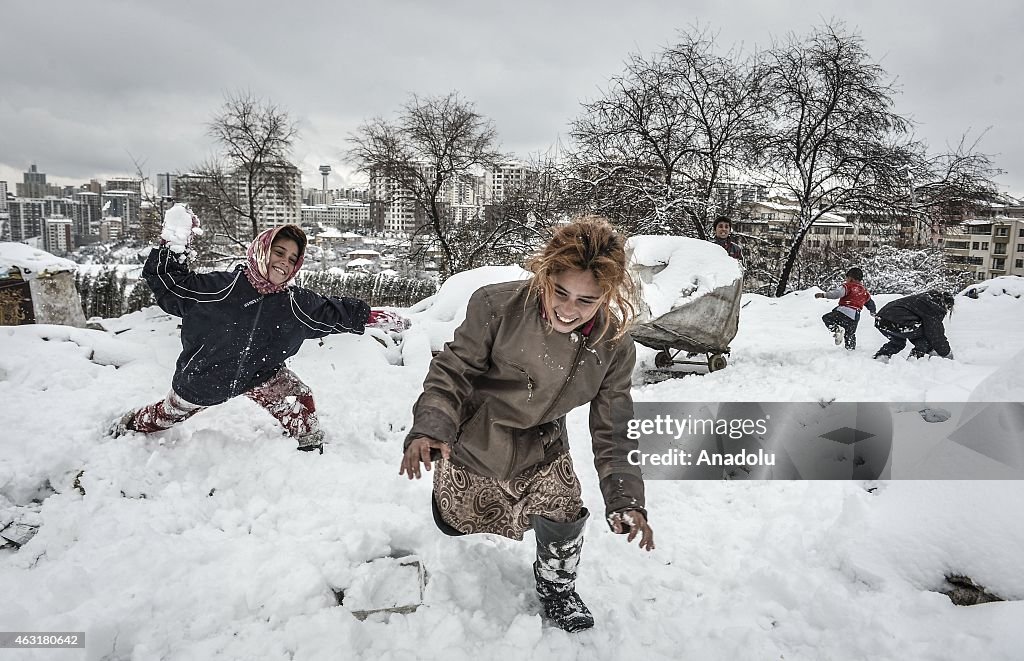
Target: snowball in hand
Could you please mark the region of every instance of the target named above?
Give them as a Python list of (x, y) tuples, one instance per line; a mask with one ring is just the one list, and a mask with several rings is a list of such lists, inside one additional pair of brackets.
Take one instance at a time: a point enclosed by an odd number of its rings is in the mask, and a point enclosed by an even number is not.
[(192, 234), (201, 234), (202, 230), (198, 226), (198, 221), (188, 208), (181, 203), (177, 203), (165, 213), (161, 237), (174, 252), (182, 252), (188, 247)]

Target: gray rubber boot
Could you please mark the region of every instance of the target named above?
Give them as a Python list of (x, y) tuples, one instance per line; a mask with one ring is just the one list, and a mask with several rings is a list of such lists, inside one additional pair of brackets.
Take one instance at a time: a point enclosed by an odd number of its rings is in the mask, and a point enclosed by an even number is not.
[(594, 626), (594, 618), (575, 590), (575, 582), (583, 541), (583, 530), (590, 513), (584, 508), (576, 521), (569, 523), (559, 523), (537, 515), (530, 516), (537, 540), (537, 557), (534, 568), (538, 594), (546, 617), (559, 628), (569, 632), (577, 632)]

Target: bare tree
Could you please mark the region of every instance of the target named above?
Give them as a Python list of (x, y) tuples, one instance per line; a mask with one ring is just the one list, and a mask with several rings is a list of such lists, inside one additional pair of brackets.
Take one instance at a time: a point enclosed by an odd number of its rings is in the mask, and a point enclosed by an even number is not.
[(414, 243), (436, 246), (440, 252), (442, 278), (475, 266), (478, 258), (492, 244), (500, 229), (486, 224), (478, 217), (470, 218), (458, 217), (451, 203), (457, 187), (468, 184), (472, 177), (486, 168), (496, 164), (504, 157), (496, 148), (497, 137), (493, 123), (477, 112), (474, 105), (453, 92), (443, 96), (422, 97), (414, 95), (405, 103), (394, 121), (376, 117), (366, 122), (350, 138), (349, 158), (374, 180), (383, 180), (389, 184), (389, 202), (404, 202), (414, 207), (423, 220), (415, 230)]
[(922, 144), (907, 169), (907, 189), (909, 193), (905, 198), (905, 214), (914, 219), (918, 230), (918, 243), (931, 244), (945, 226), (963, 221), (966, 215), (984, 203), (995, 201), (999, 198), (999, 190), (993, 179), (1003, 172), (995, 166), (990, 155), (979, 151), (980, 141), (984, 134), (971, 142), (965, 133), (955, 147), (939, 154), (928, 154)]
[(552, 229), (561, 221), (566, 219), (577, 211), (566, 191), (563, 167), (553, 159), (539, 157), (532, 162), (523, 164), (524, 177), (517, 185), (506, 186), (502, 197), (485, 207), (485, 221), (493, 232), (486, 253), (481, 255), (486, 263), (501, 264), (523, 261), (550, 238)]
[(601, 99), (585, 104), (582, 115), (573, 122), (571, 133), (577, 144), (574, 181), (598, 210), (610, 216), (631, 233), (670, 233), (707, 237), (711, 217), (729, 210), (721, 208), (715, 190), (725, 177), (747, 169), (756, 151), (765, 113), (762, 66), (757, 55), (745, 57), (738, 52), (716, 53), (714, 38), (705, 31), (693, 29), (682, 34), (678, 43), (649, 58), (632, 55), (623, 74), (614, 78)]
[(894, 89), (884, 70), (870, 59), (859, 36), (846, 33), (841, 25), (827, 25), (802, 38), (791, 34), (785, 43), (777, 44), (769, 54), (766, 84), (771, 93), (774, 122), (763, 149), (763, 171), (768, 174), (771, 185), (783, 189), (799, 206), (774, 292), (777, 297), (785, 293), (804, 239), (816, 221), (827, 213), (842, 209), (863, 209), (884, 206), (892, 200), (894, 176), (908, 164), (908, 121), (892, 110)]
[(205, 239), (212, 242), (217, 234), (240, 247), (248, 244), (260, 231), (261, 214), (269, 198), (290, 194), (295, 168), (288, 163), (291, 147), (298, 134), (297, 128), (286, 111), (270, 101), (259, 98), (250, 91), (230, 94), (207, 126), (208, 135), (216, 141), (219, 153), (178, 176), (179, 198), (188, 202), (211, 231)]

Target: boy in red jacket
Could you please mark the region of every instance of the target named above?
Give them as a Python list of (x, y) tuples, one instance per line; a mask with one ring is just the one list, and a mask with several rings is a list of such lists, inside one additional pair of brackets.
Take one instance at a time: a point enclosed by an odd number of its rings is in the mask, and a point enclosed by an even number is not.
[(874, 317), (876, 310), (876, 306), (869, 293), (862, 284), (863, 274), (862, 270), (856, 266), (847, 271), (845, 282), (837, 288), (828, 292), (820, 292), (815, 294), (815, 298), (839, 299), (839, 305), (828, 313), (822, 316), (822, 320), (826, 327), (833, 333), (836, 345), (845, 344), (846, 350), (854, 350), (856, 346), (856, 332), (862, 308), (866, 307)]

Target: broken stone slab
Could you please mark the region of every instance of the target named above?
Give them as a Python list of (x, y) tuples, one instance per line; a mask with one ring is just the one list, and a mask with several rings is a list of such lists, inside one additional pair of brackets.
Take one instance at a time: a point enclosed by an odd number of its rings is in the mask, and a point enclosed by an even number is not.
[(12, 523), (0, 531), (0, 538), (19, 548), (25, 544), (35, 536), (38, 531), (38, 526), (34, 526), (22, 523)]
[(373, 559), (355, 569), (348, 587), (334, 591), (339, 604), (345, 606), (358, 620), (364, 620), (375, 614), (382, 613), (387, 616), (393, 613), (406, 614), (414, 612), (422, 605), (427, 575), (420, 559), (414, 555), (403, 555), (398, 558), (394, 555)]

